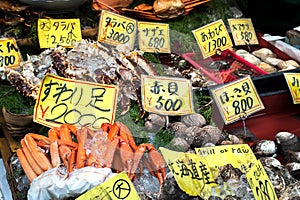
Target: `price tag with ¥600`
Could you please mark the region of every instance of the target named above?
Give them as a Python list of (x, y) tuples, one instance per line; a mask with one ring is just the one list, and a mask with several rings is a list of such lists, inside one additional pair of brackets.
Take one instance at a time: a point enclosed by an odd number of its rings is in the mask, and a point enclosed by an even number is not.
[(252, 189), (253, 195), (254, 193), (255, 200), (267, 200), (265, 199), (272, 200), (276, 200), (278, 199), (271, 181), (270, 181), (269, 177), (260, 161), (256, 159), (256, 162), (246, 174), (247, 179), (251, 189)]
[(259, 44), (252, 22), (250, 18), (236, 18), (234, 19), (228, 19), (234, 42), (236, 46), (241, 45), (252, 45)]
[(76, 126), (82, 126), (88, 123), (93, 130), (99, 129), (102, 123), (107, 122), (112, 123), (114, 120), (116, 108), (116, 103), (118, 91), (118, 87), (114, 85), (109, 85), (70, 79), (48, 74), (42, 80), (34, 110), (34, 121), (43, 125), (50, 127), (57, 127), (64, 123), (73, 124)]
[(157, 76), (152, 76), (142, 75), (141, 80), (142, 84), (141, 85), (142, 90), (141, 94), (142, 98), (142, 103), (144, 110), (154, 113), (169, 115), (181, 115), (194, 113), (193, 102), (191, 88), (192, 85), (190, 80), (182, 78), (167, 77)]
[(170, 53), (170, 45), (169, 28), (169, 24), (162, 23), (142, 22), (138, 22), (138, 28), (139, 44), (139, 48), (143, 51), (145, 52)]
[(0, 69), (4, 70), (4, 68), (13, 68), (18, 67), (21, 61), (21, 57), (19, 49), (15, 40), (16, 39), (10, 38), (2, 38), (4, 39), (0, 39)]
[(284, 73), (284, 76), (286, 80), (288, 87), (293, 99), (293, 103), (295, 104), (299, 104), (300, 102), (300, 77), (299, 73)]
[(196, 39), (204, 59), (210, 56), (215, 55), (220, 49), (221, 51), (229, 48), (233, 46), (232, 42), (225, 25), (223, 21), (221, 19), (206, 25), (197, 29), (192, 31)]
[(258, 111), (264, 109), (264, 106), (249, 75), (245, 77), (229, 83), (212, 88), (211, 91), (212, 96), (216, 103), (222, 117), (225, 123), (228, 124), (238, 120), (246, 117), (253, 113)]
[(38, 19), (38, 36), (40, 47), (41, 48), (52, 48), (57, 46), (58, 45), (65, 47), (72, 47), (74, 43), (81, 40), (82, 39), (80, 21), (79, 19)]
[(116, 46), (120, 44), (124, 44), (128, 45), (131, 49), (133, 49), (135, 41), (136, 35), (136, 27), (137, 21), (133, 19), (111, 12), (102, 9), (99, 24), (98, 41), (106, 43), (111, 45)]

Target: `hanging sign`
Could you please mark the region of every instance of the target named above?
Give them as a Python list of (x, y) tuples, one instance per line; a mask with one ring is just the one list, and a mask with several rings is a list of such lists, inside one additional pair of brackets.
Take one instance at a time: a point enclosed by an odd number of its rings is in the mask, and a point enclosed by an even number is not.
[(270, 181), (269, 177), (260, 161), (258, 159), (253, 166), (251, 168), (246, 174), (247, 179), (250, 187), (251, 188), (255, 198), (255, 200), (266, 200), (264, 199), (272, 200), (276, 200), (278, 199), (271, 181)]
[(300, 102), (300, 83), (299, 85), (300, 78), (300, 74), (298, 73), (284, 73), (284, 76), (286, 80), (288, 86), (293, 99), (293, 103), (295, 104), (299, 104)]
[(248, 116), (253, 113), (258, 111), (264, 109), (264, 106), (249, 75), (245, 77), (212, 89), (211, 90), (211, 94), (217, 105), (225, 124), (228, 124)]
[(18, 67), (21, 61), (21, 57), (19, 49), (16, 42), (14, 38), (2, 38), (4, 39), (0, 39), (0, 70), (4, 72), (4, 68), (14, 68)]
[(250, 18), (236, 18), (234, 19), (228, 19), (229, 24), (232, 34), (233, 39), (236, 46), (241, 45), (257, 45), (259, 44), (254, 27)]
[(209, 164), (211, 172), (213, 173), (213, 178), (217, 178), (219, 171), (220, 167), (221, 167), (227, 164), (231, 164), (233, 167), (238, 168), (244, 173), (248, 171), (251, 165), (255, 160), (256, 162), (256, 158), (254, 154), (248, 144), (237, 144), (235, 145), (224, 145), (211, 147), (207, 147), (195, 148), (197, 154), (206, 159)]
[(192, 31), (196, 39), (200, 49), (204, 59), (210, 56), (215, 55), (218, 50), (222, 51), (233, 46), (232, 42), (225, 25), (223, 21), (221, 19), (209, 24), (207, 24), (207, 25)]
[(38, 19), (38, 36), (40, 47), (41, 48), (51, 48), (55, 47), (59, 45), (65, 47), (72, 47), (74, 42), (76, 42), (82, 40), (80, 21), (79, 19)]
[(146, 52), (163, 53), (170, 53), (170, 43), (169, 28), (169, 24), (160, 23), (142, 22), (138, 22), (138, 29), (139, 43), (139, 47), (142, 51)]
[(101, 13), (99, 25), (98, 40), (98, 41), (106, 43), (111, 45), (116, 46), (120, 44), (128, 44), (131, 50), (135, 47), (134, 46), (136, 35), (136, 27), (137, 21), (133, 19), (104, 10), (102, 10)]
[(132, 182), (128, 177), (126, 173), (127, 172), (122, 172), (118, 174), (109, 179), (103, 183), (93, 188), (87, 192), (75, 199), (77, 200), (95, 199), (110, 200), (140, 200), (140, 198)]
[(193, 103), (192, 96), (192, 84), (190, 80), (182, 78), (167, 77), (151, 76), (142, 75), (141, 77), (142, 87), (141, 85), (142, 90), (141, 94), (142, 98), (142, 103), (144, 110), (154, 113), (169, 115), (182, 115), (194, 113)]
[(34, 108), (34, 121), (43, 125), (50, 127), (58, 127), (63, 123), (72, 124), (78, 126), (90, 125), (91, 129), (99, 129), (102, 123), (107, 122), (113, 122), (115, 114), (118, 89), (116, 85), (108, 85), (69, 79), (49, 74), (43, 78), (39, 91), (39, 95)]

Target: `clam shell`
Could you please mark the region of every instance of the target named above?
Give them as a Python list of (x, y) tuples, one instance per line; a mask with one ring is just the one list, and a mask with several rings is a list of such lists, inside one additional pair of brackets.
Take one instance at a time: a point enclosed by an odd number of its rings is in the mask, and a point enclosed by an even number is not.
[(184, 136), (184, 133), (187, 128), (187, 127), (184, 123), (180, 122), (175, 122), (170, 125), (171, 131), (174, 135), (180, 137), (180, 136)]
[(263, 58), (263, 61), (274, 66), (278, 65), (280, 62), (283, 62), (283, 60), (278, 58), (270, 57), (267, 57)]
[(216, 144), (221, 142), (221, 141), (225, 139), (225, 136), (220, 129), (214, 126), (210, 125), (205, 125), (207, 126), (202, 127), (195, 137), (191, 145), (192, 149), (194, 147), (200, 147), (208, 143)]
[(247, 55), (250, 54), (249, 52), (243, 49), (239, 49), (234, 52), (239, 56), (243, 58)]
[(183, 117), (181, 121), (188, 127), (192, 126), (196, 126), (201, 127), (206, 124), (206, 120), (203, 115), (202, 115), (198, 113), (192, 113), (194, 114), (187, 115)]
[(277, 56), (276, 54), (272, 52), (273, 51), (267, 48), (263, 48), (256, 50), (251, 53), (261, 59), (268, 57), (277, 57)]
[(276, 143), (272, 140), (261, 140), (257, 142), (253, 150), (253, 153), (258, 156), (271, 156), (275, 154), (277, 150), (277, 148)]
[(287, 61), (283, 61), (277, 64), (278, 67), (282, 69), (284, 69), (288, 68), (293, 67), (295, 68), (300, 67), (298, 63), (296, 61), (292, 60), (285, 60)]
[(145, 126), (147, 129), (148, 130), (156, 131), (160, 129), (161, 128), (165, 127), (166, 121), (165, 117), (157, 114), (151, 113), (148, 117), (146, 123), (145, 121)]
[(258, 65), (262, 62), (260, 59), (255, 56), (251, 54), (245, 54), (243, 58), (247, 61), (257, 66)]
[(268, 73), (272, 73), (277, 72), (277, 69), (273, 66), (267, 63), (263, 62), (262, 62), (258, 65), (256, 66), (263, 70), (267, 72)]

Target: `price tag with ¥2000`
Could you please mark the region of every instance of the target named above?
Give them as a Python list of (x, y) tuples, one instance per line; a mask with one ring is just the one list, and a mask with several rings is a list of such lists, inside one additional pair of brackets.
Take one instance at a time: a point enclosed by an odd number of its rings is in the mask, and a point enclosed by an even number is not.
[(263, 200), (267, 199), (272, 200), (276, 200), (278, 199), (271, 181), (270, 181), (269, 177), (260, 161), (256, 159), (256, 162), (246, 174), (247, 179), (251, 189), (252, 189), (253, 195), (254, 193), (255, 200)]
[(38, 19), (38, 36), (40, 47), (41, 48), (52, 48), (57, 46), (58, 45), (65, 47), (72, 47), (74, 42), (80, 41), (82, 39), (80, 21), (79, 19)]
[(142, 22), (138, 22), (138, 27), (139, 43), (139, 47), (142, 51), (147, 52), (149, 52), (170, 53), (170, 45), (169, 28), (169, 24), (161, 23)]
[(12, 68), (18, 67), (21, 61), (21, 57), (19, 49), (15, 40), (16, 39), (10, 38), (2, 38), (4, 39), (0, 39), (0, 69), (3, 69), (7, 67)]
[(288, 86), (293, 99), (293, 103), (295, 104), (299, 104), (300, 102), (300, 77), (299, 73), (284, 73), (284, 76), (286, 80)]
[(116, 46), (120, 44), (125, 44), (129, 45), (130, 49), (133, 49), (136, 36), (136, 27), (137, 21), (133, 19), (111, 12), (102, 9), (99, 24), (98, 41), (106, 43), (112, 45)]
[(217, 105), (225, 124), (228, 124), (248, 116), (253, 113), (258, 111), (264, 109), (263, 104), (249, 75), (245, 77), (237, 80), (226, 84), (214, 87), (210, 90), (213, 98)]
[(42, 80), (34, 110), (34, 122), (36, 122), (49, 127), (57, 127), (64, 123), (74, 124), (76, 126), (81, 126), (88, 123), (90, 127), (95, 130), (100, 128), (101, 124), (105, 122), (113, 123), (116, 109), (116, 103), (118, 91), (118, 87), (114, 85), (108, 85), (69, 79), (49, 74), (48, 74)]
[(233, 46), (232, 42), (225, 25), (223, 21), (221, 19), (206, 25), (197, 29), (192, 31), (196, 39), (204, 59), (208, 57), (216, 54), (218, 50), (224, 50)]
[(99, 185), (88, 191), (76, 199), (77, 200), (95, 199), (110, 200), (118, 200), (122, 199), (125, 200), (140, 200), (140, 198), (131, 181), (128, 177), (126, 173), (127, 172), (122, 172), (118, 174), (109, 179), (103, 183)]
[(142, 84), (141, 85), (142, 90), (141, 95), (142, 99), (142, 103), (144, 110), (154, 113), (169, 115), (182, 115), (194, 113), (192, 94), (192, 85), (190, 80), (182, 78), (168, 77), (156, 76), (152, 76), (142, 75), (141, 80)]
[(236, 19), (228, 19), (234, 42), (236, 46), (241, 45), (252, 45), (259, 44), (252, 22), (250, 18), (238, 18)]

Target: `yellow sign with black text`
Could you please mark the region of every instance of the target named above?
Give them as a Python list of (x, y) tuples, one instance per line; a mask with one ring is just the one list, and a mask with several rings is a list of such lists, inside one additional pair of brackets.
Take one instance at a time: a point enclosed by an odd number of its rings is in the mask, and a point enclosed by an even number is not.
[(41, 48), (53, 48), (58, 46), (59, 45), (67, 48), (72, 47), (75, 42), (82, 40), (81, 28), (79, 19), (38, 19), (38, 28), (37, 26), (38, 32), (38, 36), (40, 47)]
[(284, 76), (286, 80), (287, 84), (289, 88), (289, 90), (292, 96), (293, 102), (295, 104), (299, 104), (300, 102), (300, 74), (298, 73), (284, 73)]
[(212, 56), (216, 54), (218, 50), (222, 51), (229, 48), (233, 46), (232, 42), (225, 25), (222, 19), (221, 19), (206, 25), (197, 29), (192, 31), (196, 39), (200, 49), (204, 59), (205, 58)]
[(246, 77), (238, 79), (232, 82), (222, 85), (215, 87), (210, 90), (213, 98), (215, 101), (225, 124), (228, 124), (241, 119), (245, 118), (253, 113), (258, 111), (264, 109), (264, 106), (256, 89), (250, 76), (246, 76)]
[(3, 71), (4, 71), (5, 68), (14, 68), (18, 67), (22, 59), (21, 58), (20, 51), (14, 38), (2, 38), (4, 39), (0, 39), (0, 70)]
[(113, 122), (115, 115), (117, 101), (118, 87), (114, 85), (108, 85), (70, 79), (64, 78), (50, 74), (48, 74), (43, 79), (40, 86), (38, 98), (35, 105), (34, 112), (34, 122), (36, 122), (49, 127), (57, 127), (64, 123), (72, 124), (76, 126), (90, 125), (91, 129), (99, 129), (102, 123), (107, 122)]

